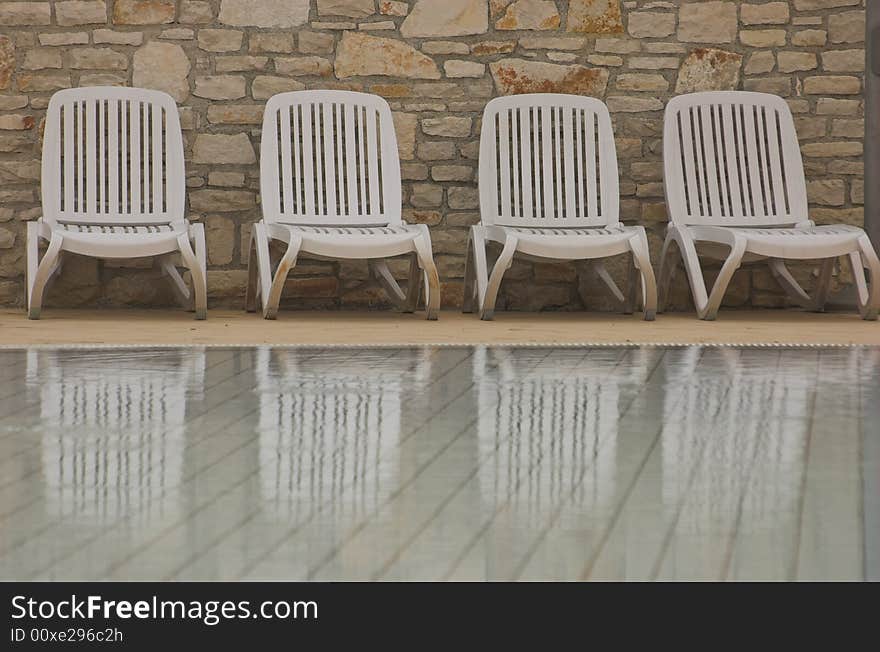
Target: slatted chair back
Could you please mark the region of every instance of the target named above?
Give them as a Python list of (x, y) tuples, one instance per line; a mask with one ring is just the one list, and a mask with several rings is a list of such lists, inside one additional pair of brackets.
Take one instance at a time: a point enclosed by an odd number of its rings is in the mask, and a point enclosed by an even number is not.
[(398, 148), (390, 107), (384, 99), (374, 95), (345, 91), (318, 90), (281, 93), (269, 99), (264, 112), (261, 151), (261, 197), (264, 219), (270, 223), (330, 226), (387, 226), (401, 223), (401, 184)]
[(528, 94), (494, 99), (487, 104), (483, 117), (480, 148), (479, 184), (482, 224), (537, 228), (591, 227), (613, 226), (619, 223), (619, 187), (616, 151), (610, 115), (604, 103), (592, 98), (559, 94)]
[(676, 223), (690, 225), (756, 226), (789, 226), (809, 220), (803, 163), (791, 111), (784, 99), (768, 94), (748, 92), (705, 92), (678, 96), (670, 101), (666, 109), (664, 129), (664, 165), (667, 205), (671, 220)]
[(47, 112), (42, 155), (42, 200), (45, 219), (63, 223), (97, 225), (146, 225), (167, 224), (184, 218), (185, 180), (183, 145), (177, 107), (170, 95), (157, 91), (132, 88), (92, 87), (59, 91), (51, 98)]

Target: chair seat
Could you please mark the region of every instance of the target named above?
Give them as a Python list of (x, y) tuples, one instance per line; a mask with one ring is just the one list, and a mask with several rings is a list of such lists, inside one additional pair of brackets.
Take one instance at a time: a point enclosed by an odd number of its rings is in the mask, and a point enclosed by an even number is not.
[(186, 233), (185, 228), (169, 224), (143, 225), (108, 224), (104, 225), (92, 224), (56, 223), (50, 229), (63, 237), (63, 250), (86, 255), (114, 258), (136, 257), (158, 255), (174, 251), (178, 248), (177, 239), (180, 235)]
[(737, 229), (737, 232), (742, 233), (747, 236), (750, 240), (766, 242), (779, 241), (787, 241), (793, 238), (803, 239), (805, 244), (809, 244), (810, 242), (819, 238), (850, 242), (857, 239), (865, 232), (860, 228), (847, 225), (828, 225), (799, 228), (751, 228)]
[(628, 241), (639, 232), (638, 228), (620, 225), (611, 227), (581, 228), (552, 228), (506, 227), (493, 226), (486, 228), (488, 239), (503, 243), (507, 233), (517, 237), (517, 250), (531, 256), (574, 259), (600, 257), (628, 251)]
[(132, 234), (139, 235), (169, 233), (175, 232), (171, 226), (166, 224), (156, 225), (95, 225), (73, 224), (59, 224), (59, 227), (67, 233), (77, 233), (109, 235), (125, 235)]
[(864, 234), (863, 229), (848, 225), (824, 225), (786, 228), (716, 227), (694, 227), (695, 234), (699, 240), (710, 239), (714, 231), (724, 231), (741, 235), (748, 239), (747, 251), (765, 256), (785, 258), (804, 259), (842, 255), (858, 250), (858, 241)]
[(615, 227), (579, 228), (537, 228), (507, 227), (507, 231), (515, 233), (520, 240), (552, 238), (606, 238), (627, 240), (636, 231), (634, 227), (619, 226)]
[(414, 231), (407, 225), (381, 226), (370, 227), (316, 226), (308, 226), (295, 225), (288, 227), (311, 238), (319, 239), (323, 237), (340, 237), (344, 238), (349, 237), (353, 237), (358, 238), (366, 236), (378, 236), (382, 237), (391, 236), (405, 236), (410, 237)]
[(386, 226), (320, 226), (276, 224), (268, 226), (271, 237), (288, 241), (289, 234), (295, 234), (302, 238), (302, 251), (324, 256), (354, 258), (360, 259), (399, 255), (413, 251), (412, 243), (415, 238), (426, 234), (426, 226), (402, 224)]

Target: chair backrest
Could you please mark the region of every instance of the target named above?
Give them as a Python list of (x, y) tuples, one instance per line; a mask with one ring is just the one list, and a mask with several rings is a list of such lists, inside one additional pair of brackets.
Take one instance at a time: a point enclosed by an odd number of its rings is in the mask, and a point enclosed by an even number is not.
[(809, 219), (804, 170), (794, 122), (788, 105), (782, 98), (768, 94), (748, 92), (705, 92), (679, 96), (672, 99), (666, 107), (663, 144), (666, 198), (670, 219), (680, 224), (740, 226), (779, 226), (795, 224)]
[(527, 94), (493, 99), (487, 104), (483, 117), (480, 148), (479, 183), (482, 223), (541, 228), (605, 226), (614, 225), (619, 222), (619, 187), (616, 151), (610, 115), (604, 102), (592, 98), (559, 94)]
[(183, 146), (177, 107), (173, 99), (163, 92), (133, 88), (91, 87), (59, 91), (51, 98), (47, 113), (42, 156), (42, 198), (44, 218), (56, 221), (89, 224), (158, 224), (184, 219), (185, 179)]
[(390, 107), (384, 99), (375, 95), (345, 91), (317, 90), (282, 93), (269, 98), (264, 112), (261, 149), (261, 199), (264, 218), (267, 222), (295, 224), (350, 226), (391, 225), (401, 223), (401, 184), (398, 148)]

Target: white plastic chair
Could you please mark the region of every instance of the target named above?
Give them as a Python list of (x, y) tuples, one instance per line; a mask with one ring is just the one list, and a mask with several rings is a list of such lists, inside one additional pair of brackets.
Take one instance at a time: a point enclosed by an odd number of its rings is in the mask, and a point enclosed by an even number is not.
[[(656, 308), (656, 285), (650, 262), (647, 237), (643, 226), (623, 226), (619, 220), (619, 190), (616, 151), (610, 116), (605, 104), (593, 98), (556, 94), (529, 94), (492, 99), (484, 110), (481, 135), (479, 173), (481, 224), (471, 228), (466, 265), (463, 312), (472, 312), (475, 299), (479, 304), (481, 319), (492, 319), (500, 283), (516, 252), (531, 258), (562, 260), (590, 260), (594, 269), (629, 314), (635, 309), (636, 273), (640, 272), (645, 320), (653, 320)], [(599, 259), (631, 252), (633, 261), (626, 298)], [(486, 241), (501, 243), (504, 247), (489, 277), (486, 260)]]
[[(847, 225), (816, 226), (809, 218), (805, 178), (799, 145), (790, 109), (784, 99), (768, 94), (745, 92), (707, 92), (679, 96), (671, 100), (665, 112), (664, 146), (665, 189), (670, 222), (662, 256), (660, 278), (660, 307), (662, 311), (676, 267), (672, 259), (672, 242), (679, 247), (700, 319), (715, 320), (725, 291), (736, 269), (744, 262), (767, 260), (772, 273), (789, 296), (805, 308), (821, 312), (826, 301), (835, 259), (841, 255), (849, 258), (858, 289), (860, 311), (864, 319), (876, 320), (880, 306), (880, 261), (863, 229)], [(824, 259), (813, 298), (808, 295), (787, 269), (783, 259)], [(708, 294), (696, 249), (698, 242), (706, 249), (700, 253), (724, 262), (712, 289)], [(871, 285), (866, 282), (864, 267), (871, 271)]]
[[(170, 278), (176, 294), (185, 307), (194, 307), (197, 320), (206, 318), (206, 254), (203, 224), (187, 224), (185, 217), (185, 180), (183, 147), (177, 107), (172, 97), (159, 91), (129, 88), (95, 87), (64, 90), (53, 95), (48, 106), (42, 156), (42, 218), (27, 225), (27, 297), (29, 318), (38, 319), (47, 282), (61, 269), (64, 251), (94, 257), (119, 259), (155, 256), (157, 266)], [(177, 252), (192, 275), (192, 293), (175, 266)], [(49, 241), (45, 254), (39, 259), (39, 240)]]
[[(251, 239), (246, 309), (254, 312), (259, 298), (265, 319), (275, 319), (283, 286), (300, 253), (306, 253), (316, 258), (345, 259), (369, 259), (371, 270), (395, 304), (405, 312), (414, 312), (420, 296), (420, 284), (424, 279), (427, 319), (436, 319), (440, 301), (439, 278), (432, 256), (430, 236), (427, 226), (402, 223), (400, 166), (391, 110), (384, 98), (353, 91), (295, 91), (276, 95), (268, 100), (263, 119), (261, 154), (261, 196), (263, 220), (254, 225)], [(410, 273), (407, 293), (403, 293), (387, 266), (386, 257), (410, 254)], [(286, 243), (286, 251), (273, 269), (269, 246), (270, 239)]]

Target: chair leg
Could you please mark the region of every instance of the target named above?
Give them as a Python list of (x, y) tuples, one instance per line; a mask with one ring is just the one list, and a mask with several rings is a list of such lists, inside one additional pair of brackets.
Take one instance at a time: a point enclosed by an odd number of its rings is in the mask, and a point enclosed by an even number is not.
[(637, 288), (640, 286), (639, 273), (634, 256), (633, 256), (627, 268), (626, 291), (625, 299), (623, 303), (623, 314), (630, 315), (634, 313), (636, 309), (637, 299)]
[(256, 312), (257, 304), (257, 299), (260, 295), (259, 272), (256, 251), (257, 245), (255, 233), (257, 225), (253, 224), (248, 244), (248, 248), (247, 269), (248, 273), (245, 296), (245, 311), (251, 313)]
[(496, 261), (486, 287), (485, 293), (481, 302), (481, 307), (480, 318), (483, 320), (493, 320), (497, 297), (504, 274), (510, 267), (519, 241), (514, 237), (508, 235), (501, 253)]
[(488, 276), (486, 258), (486, 246), (485, 237), (480, 227), (472, 227), (469, 232), (465, 269), (464, 292), (462, 313), (472, 313), (475, 303), (481, 308), (484, 299), (488, 282)]
[(194, 286), (196, 319), (206, 319), (207, 315), (207, 261), (206, 238), (203, 223), (191, 224), (192, 236), (194, 244), (196, 262), (199, 266), (201, 271), (200, 285), (195, 285), (195, 277), (193, 277)]
[(830, 287), (830, 282), (836, 258), (828, 258), (822, 261), (816, 289), (813, 297), (810, 297), (793, 276), (785, 264), (784, 260), (775, 258), (768, 261), (768, 265), (774, 277), (790, 299), (805, 309), (818, 312), (823, 312)]
[(381, 285), (392, 302), (399, 310), (405, 310), (407, 297), (403, 292), (390, 270), (385, 260), (370, 260), (368, 264), (372, 275)]
[(467, 314), (472, 313), (475, 301), (476, 284), (475, 279), (473, 241), (473, 237), (469, 235), (466, 247), (465, 269), (464, 271), (463, 292), (462, 313)]
[[(590, 265), (599, 279), (603, 281), (614, 297), (621, 305), (625, 312), (628, 308), (627, 303), (629, 297), (622, 292), (603, 263), (596, 260), (590, 262)], [(635, 274), (628, 274), (628, 282)]]
[(830, 290), (832, 276), (837, 258), (828, 258), (823, 261), (821, 266), (811, 307), (810, 309), (817, 312), (824, 312)]
[(437, 320), (440, 306), (440, 290), (439, 275), (434, 262), (431, 247), (428, 240), (423, 236), (417, 236), (413, 241), (414, 246), (419, 262), (421, 268), (424, 272), (424, 282), (427, 320)]
[(661, 253), (659, 278), (658, 283), (658, 302), (657, 311), (661, 313), (666, 311), (668, 303), (670, 286), (676, 275), (677, 265), (676, 252), (672, 249), (675, 243), (675, 239), (671, 233), (667, 233)]
[(646, 233), (642, 231), (629, 241), (633, 256), (633, 266), (640, 271), (644, 314), (644, 321), (654, 321), (657, 310), (658, 298), (656, 281), (650, 259), (650, 253)]
[(270, 286), (263, 299), (263, 314), (265, 319), (276, 319), (282, 291), (287, 278), (291, 270), (296, 264), (297, 258), (302, 245), (302, 240), (301, 236), (291, 233), (287, 248), (279, 263)]
[(421, 293), (422, 281), (423, 281), (417, 253), (410, 254), (410, 262), (406, 294), (403, 310), (404, 313), (413, 313), (417, 308)]
[(206, 239), (204, 227), (203, 223), (196, 223), (191, 226), (195, 248), (196, 261), (200, 264), (205, 282), (207, 284), (207, 260)]
[(50, 240), (49, 245), (42, 259), (37, 265), (38, 253), (38, 227), (35, 222), (32, 227), (29, 222), (28, 227), (27, 257), (28, 315), (29, 319), (40, 319), (43, 296), (47, 284), (52, 275), (57, 271), (58, 267), (63, 239), (60, 235), (53, 233)]
[(26, 236), (26, 261), (24, 303), (29, 308), (33, 284), (35, 279), (39, 263), (39, 225), (35, 222), (28, 222)]
[[(196, 253), (200, 247), (196, 243), (196, 251), (193, 250), (189, 234), (181, 234), (178, 238), (178, 244), (184, 264), (190, 271), (192, 280), (194, 295), (195, 319), (204, 320), (207, 316), (207, 305), (205, 268)], [(203, 230), (194, 229), (191, 233), (194, 240), (198, 243), (199, 238), (205, 237)]]
[(272, 280), (271, 262), (268, 237), (265, 226), (262, 222), (257, 222), (252, 227), (248, 261), (248, 284), (245, 301), (246, 311), (255, 312), (258, 304), (265, 306)]
[(734, 243), (728, 256), (719, 273), (700, 318), (709, 321), (715, 320), (724, 295), (735, 272), (741, 265), (747, 242), (742, 236), (734, 236)]
[[(870, 321), (878, 320), (878, 312), (880, 312), (880, 260), (867, 234), (859, 237), (859, 252), (851, 254), (850, 259), (853, 266), (853, 274), (857, 281), (859, 293), (859, 309), (863, 319)], [(870, 271), (870, 284), (867, 283), (864, 272), (865, 267)]]
[(811, 309), (813, 305), (813, 300), (793, 277), (782, 259), (774, 258), (768, 259), (768, 266), (775, 279), (792, 301), (804, 308)]
[(734, 273), (740, 266), (746, 249), (747, 240), (740, 235), (734, 234), (730, 252), (709, 295), (707, 291), (695, 245), (692, 237), (686, 229), (682, 229), (670, 224), (668, 238), (673, 239), (678, 246), (690, 283), (692, 294), (699, 318), (705, 320), (711, 321), (716, 318), (724, 294), (731, 280)]
[(154, 266), (160, 270), (164, 276), (168, 277), (172, 289), (180, 305), (186, 310), (194, 310), (194, 300), (193, 296), (179, 272), (173, 263), (172, 254), (166, 254), (155, 259)]

